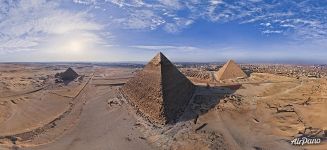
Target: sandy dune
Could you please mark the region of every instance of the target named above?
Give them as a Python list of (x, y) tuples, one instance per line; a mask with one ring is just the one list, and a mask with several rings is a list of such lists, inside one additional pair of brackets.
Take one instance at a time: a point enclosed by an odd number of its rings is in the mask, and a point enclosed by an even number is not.
[(51, 150), (64, 149), (71, 150), (86, 150), (95, 149), (99, 150), (112, 149), (208, 149), (247, 149), (251, 150), (270, 149), (327, 149), (327, 144), (325, 140), (320, 144), (316, 145), (294, 146), (290, 144), (290, 140), (302, 135), (326, 139), (327, 121), (327, 80), (323, 78), (319, 79), (312, 79), (306, 78), (298, 79), (263, 73), (252, 73), (249, 78), (222, 81), (218, 83), (214, 80), (190, 78), (196, 86), (195, 92), (183, 115), (179, 118), (178, 122), (161, 127), (155, 126), (137, 114), (134, 109), (122, 95), (120, 89), (134, 74), (136, 70), (131, 68), (127, 68), (96, 66), (85, 66), (81, 65), (73, 66), (77, 73), (85, 76), (82, 81), (77, 79), (66, 84), (55, 82), (54, 74), (63, 70), (69, 66), (54, 67), (50, 65), (26, 64), (0, 64), (0, 149)]

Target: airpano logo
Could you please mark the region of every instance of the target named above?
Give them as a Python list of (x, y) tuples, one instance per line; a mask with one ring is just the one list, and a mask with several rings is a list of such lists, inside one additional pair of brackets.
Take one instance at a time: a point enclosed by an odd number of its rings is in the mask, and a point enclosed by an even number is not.
[(315, 144), (319, 144), (321, 143), (321, 139), (319, 138), (312, 138), (302, 137), (298, 137), (300, 138), (296, 138), (291, 141), (290, 141), (292, 145), (306, 145), (306, 144), (310, 145)]

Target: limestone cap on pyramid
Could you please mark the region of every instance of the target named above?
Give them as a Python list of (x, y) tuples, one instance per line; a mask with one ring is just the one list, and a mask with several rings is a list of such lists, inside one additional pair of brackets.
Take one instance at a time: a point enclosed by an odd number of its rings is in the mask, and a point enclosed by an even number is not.
[(155, 57), (152, 58), (144, 68), (145, 69), (146, 69), (150, 66), (159, 66), (157, 65), (172, 63), (160, 52), (156, 54)]
[(182, 113), (186, 107), (193, 94), (195, 88), (191, 81), (189, 81), (160, 51), (144, 68), (143, 70), (138, 72), (135, 77), (131, 79), (123, 86), (122, 91), (124, 95), (129, 101), (141, 114), (151, 122), (155, 123), (164, 124), (172, 122), (175, 122)]
[(232, 60), (228, 60), (226, 64), (217, 71), (216, 76), (217, 80), (233, 79), (238, 78), (242, 78), (247, 77), (247, 76), (240, 67), (241, 66), (237, 65), (235, 61), (231, 59)]

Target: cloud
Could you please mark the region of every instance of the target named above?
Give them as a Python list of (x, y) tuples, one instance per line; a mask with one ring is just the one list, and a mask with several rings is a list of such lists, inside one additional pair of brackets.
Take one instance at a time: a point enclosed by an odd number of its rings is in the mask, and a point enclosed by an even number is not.
[(59, 3), (50, 1), (40, 0), (25, 0), (23, 1), (19, 1), (13, 2), (9, 5), (2, 5), (8, 3), (2, 2), (0, 5), (1, 10), (7, 12), (2, 14), (3, 17), (0, 23), (0, 51), (4, 52), (24, 50), (32, 50), (49, 49), (43, 46), (47, 45), (59, 51), (61, 45), (66, 43), (58, 43), (59, 39), (67, 37), (67, 35), (80, 35), (79, 39), (82, 41), (87, 41), (94, 45), (103, 42), (102, 37), (95, 32), (102, 30), (103, 26), (91, 20), (89, 15), (84, 12), (72, 12), (59, 8)]
[(89, 5), (90, 4), (95, 4), (96, 2), (96, 0), (73, 0), (74, 3), (81, 4)]
[(175, 50), (189, 52), (197, 50), (199, 50), (199, 48), (191, 46), (181, 46), (165, 45), (133, 45), (135, 46), (130, 46), (131, 48), (135, 48), (149, 50), (163, 51), (168, 50)]
[[(100, 1), (92, 2), (83, 2), (83, 4), (87, 4), (96, 7), (102, 7), (103, 10), (107, 10), (107, 4), (111, 6), (108, 7), (116, 6), (115, 9), (119, 10), (121, 13), (113, 12), (107, 12), (112, 19), (109, 24), (113, 27), (121, 28), (125, 29), (148, 30), (164, 29), (166, 31), (172, 33), (176, 33), (189, 26), (193, 23), (192, 17), (183, 16), (179, 16), (176, 12), (183, 10), (181, 9), (186, 9), (185, 5), (182, 1), (176, 0), (163, 0), (153, 1), (131, 0), (126, 1), (124, 0), (106, 0), (105, 4), (99, 5)], [(75, 3), (80, 4), (79, 1)]]
[(266, 30), (261, 33), (267, 34), (276, 33), (282, 33), (282, 31), (276, 30)]
[[(198, 0), (190, 0), (186, 1), (170, 0), (147, 1), (137, 0), (106, 0), (105, 2), (118, 7), (121, 12), (123, 12), (116, 16), (111, 14), (118, 26), (127, 29), (140, 29), (151, 30), (162, 29), (170, 33), (177, 33), (187, 28), (199, 20), (203, 19), (214, 23), (237, 22), (241, 24), (252, 24), (257, 27), (264, 34), (279, 34), (288, 35), (297, 40), (302, 39), (311, 40), (316, 40), (319, 38), (327, 39), (327, 34), (324, 32), (327, 28), (327, 21), (324, 17), (327, 13), (325, 10), (327, 5), (324, 1), (315, 1), (307, 0), (299, 2), (291, 1), (277, 1), (259, 0), (239, 1), (217, 0), (204, 1)], [(94, 5), (101, 2), (99, 1), (93, 0), (85, 1), (79, 3)], [(179, 17), (179, 20), (174, 19)]]
[(166, 23), (164, 27), (164, 30), (170, 33), (175, 33), (179, 32), (184, 28), (185, 28), (193, 23), (194, 21), (190, 19), (180, 18), (175, 17), (174, 20), (176, 20), (172, 23)]
[(178, 1), (180, 0), (159, 0), (160, 3), (170, 8), (176, 9), (180, 9), (182, 7), (180, 2)]
[(155, 29), (162, 24), (165, 23), (165, 19), (164, 21), (160, 16), (156, 15), (153, 11), (147, 10), (131, 10), (134, 12), (129, 16), (128, 16), (125, 18), (114, 19), (114, 23), (115, 22), (119, 24), (123, 27), (127, 29), (148, 29), (153, 30)]

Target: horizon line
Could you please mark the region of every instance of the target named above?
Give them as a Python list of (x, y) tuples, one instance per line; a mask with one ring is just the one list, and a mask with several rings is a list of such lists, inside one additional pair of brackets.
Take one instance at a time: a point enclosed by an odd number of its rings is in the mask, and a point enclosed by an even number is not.
[[(78, 63), (96, 63), (94, 64), (101, 63), (109, 63), (107, 64), (113, 63), (111, 64), (117, 63), (136, 64), (146, 64), (150, 61), (5, 61), (1, 62), (0, 60), (0, 64), (8, 64), (12, 63), (12, 64), (35, 63), (43, 64), (50, 63)], [(281, 65), (327, 65), (327, 63), (317, 63), (311, 62), (313, 63), (307, 62), (295, 62), (289, 61), (291, 62), (287, 62), (279, 61), (281, 62), (275, 61), (255, 61), (251, 62), (247, 61), (237, 61), (236, 59), (236, 63), (239, 64), (262, 64)], [(213, 64), (217, 63), (222, 64), (227, 62), (229, 60), (225, 61), (181, 61), (171, 62), (175, 64), (182, 63), (193, 63), (202, 64), (200, 63), (208, 64), (213, 63)]]

